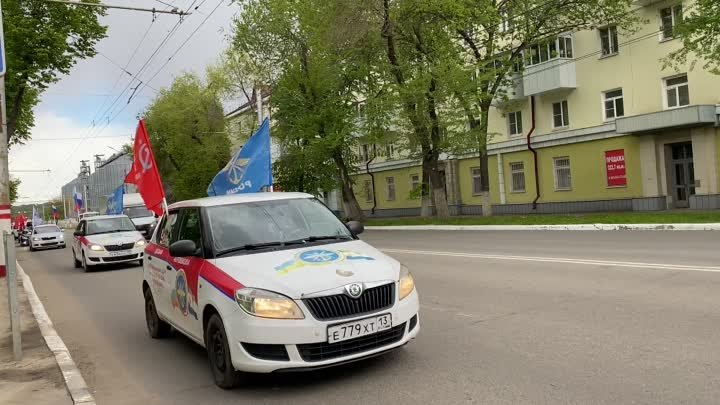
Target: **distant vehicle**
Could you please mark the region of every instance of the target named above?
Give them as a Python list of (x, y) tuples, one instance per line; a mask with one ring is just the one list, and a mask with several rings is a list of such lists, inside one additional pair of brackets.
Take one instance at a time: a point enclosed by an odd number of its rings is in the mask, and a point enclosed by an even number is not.
[(137, 261), (142, 265), (143, 257), (143, 252), (146, 242), (145, 238), (138, 232), (130, 219), (124, 215), (102, 215), (81, 219), (74, 233), (72, 248), (73, 261), (76, 268), (82, 268), (87, 272), (91, 267), (105, 264), (122, 263)]
[(123, 195), (123, 213), (129, 217), (137, 229), (148, 240), (152, 235), (151, 231), (157, 223), (157, 219), (154, 214), (154, 213), (147, 209), (143, 200), (139, 193), (129, 193)]
[(39, 249), (58, 248), (66, 248), (63, 231), (58, 226), (51, 224), (47, 225), (37, 225), (33, 230), (29, 242), (29, 249), (31, 252)]
[(164, 337), (173, 328), (205, 347), (216, 386), (227, 389), (241, 383), (245, 372), (265, 373), (308, 370), (346, 363), (380, 355), (401, 347), (417, 336), (419, 329), (419, 299), (412, 276), (405, 266), (358, 238), (364, 227), (358, 222), (342, 223), (324, 204), (308, 194), (276, 192), (213, 197), (175, 203), (169, 207), (169, 214), (162, 220), (145, 250), (143, 291), (148, 332), (152, 338)]
[(33, 228), (32, 221), (27, 221), (24, 230), (20, 233), (19, 237), (20, 245), (23, 246), (29, 246), (30, 242), (30, 238), (32, 234), (33, 230)]
[(89, 211), (88, 212), (84, 212), (79, 214), (78, 217), (79, 220), (81, 220), (85, 218), (96, 216), (100, 215), (99, 212)]

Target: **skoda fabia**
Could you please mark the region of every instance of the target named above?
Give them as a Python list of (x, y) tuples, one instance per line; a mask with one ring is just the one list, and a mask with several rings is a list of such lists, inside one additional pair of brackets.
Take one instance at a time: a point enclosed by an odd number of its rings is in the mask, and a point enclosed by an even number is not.
[(216, 197), (180, 202), (170, 206), (145, 250), (143, 290), (147, 325), (151, 338), (166, 337), (174, 328), (206, 348), (214, 380), (221, 388), (231, 388), (241, 383), (245, 372), (263, 373), (321, 368), (377, 356), (402, 346), (419, 333), (419, 300), (412, 276), (406, 267), (359, 239), (363, 226), (356, 222), (342, 223), (326, 206), (310, 195), (299, 193), (261, 193)]

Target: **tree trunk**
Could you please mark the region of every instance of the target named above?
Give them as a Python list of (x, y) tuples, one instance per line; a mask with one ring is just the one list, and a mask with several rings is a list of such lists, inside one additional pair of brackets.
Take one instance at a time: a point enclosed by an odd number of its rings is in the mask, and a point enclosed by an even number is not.
[(427, 218), (432, 216), (432, 199), (430, 191), (430, 178), (428, 175), (427, 171), (425, 171), (423, 166), (422, 176), (421, 191), (421, 209), (420, 213), (421, 217)]
[(475, 121), (479, 125), (478, 130), (478, 136), (479, 160), (481, 172), (481, 196), (482, 212), (483, 216), (492, 216), (492, 206), (490, 200), (489, 173), (489, 165), (487, 151), (488, 118), (489, 118), (490, 103), (484, 103), (480, 105), (481, 114), (479, 122)]
[(363, 212), (356, 198), (352, 187), (352, 183), (348, 169), (341, 152), (337, 151), (332, 156), (338, 170), (338, 176), (341, 187), (344, 212), (346, 217), (350, 220), (362, 221), (364, 218)]
[(423, 155), (422, 165), (423, 171), (423, 179), (428, 178), (429, 193), (428, 197), (431, 198), (435, 208), (437, 217), (443, 219), (449, 218), (449, 209), (446, 196), (444, 184), (444, 180), (440, 174), (438, 166), (439, 159), (437, 153), (427, 153)]

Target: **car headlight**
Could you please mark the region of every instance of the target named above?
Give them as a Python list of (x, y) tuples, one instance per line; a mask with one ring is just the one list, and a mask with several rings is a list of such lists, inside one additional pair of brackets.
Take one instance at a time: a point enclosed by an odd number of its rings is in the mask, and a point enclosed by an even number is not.
[(302, 311), (295, 302), (294, 300), (280, 294), (264, 290), (252, 288), (244, 288), (236, 291), (235, 298), (239, 306), (248, 313), (254, 316), (266, 318), (281, 319), (304, 319), (304, 315)]
[(104, 249), (105, 248), (101, 245), (95, 244), (90, 244), (89, 247), (90, 250), (95, 251), (103, 251)]
[(33, 237), (33, 239), (32, 237), (33, 241), (38, 241), (41, 239), (37, 237)]
[(401, 300), (407, 297), (415, 288), (414, 280), (408, 268), (403, 265), (401, 267), (399, 283), (399, 296)]
[(59, 237), (60, 240), (63, 240), (64, 239), (64, 235), (62, 234), (60, 234)]
[(137, 247), (141, 247), (146, 245), (146, 241), (143, 239), (139, 240), (135, 243), (136, 248)]

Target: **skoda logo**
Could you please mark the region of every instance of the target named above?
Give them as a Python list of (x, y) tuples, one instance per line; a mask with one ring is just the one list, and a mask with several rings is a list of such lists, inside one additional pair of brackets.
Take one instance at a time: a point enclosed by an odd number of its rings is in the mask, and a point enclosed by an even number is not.
[(357, 283), (353, 283), (345, 286), (345, 289), (348, 295), (353, 298), (357, 298), (361, 296), (363, 292), (364, 288), (363, 284)]

